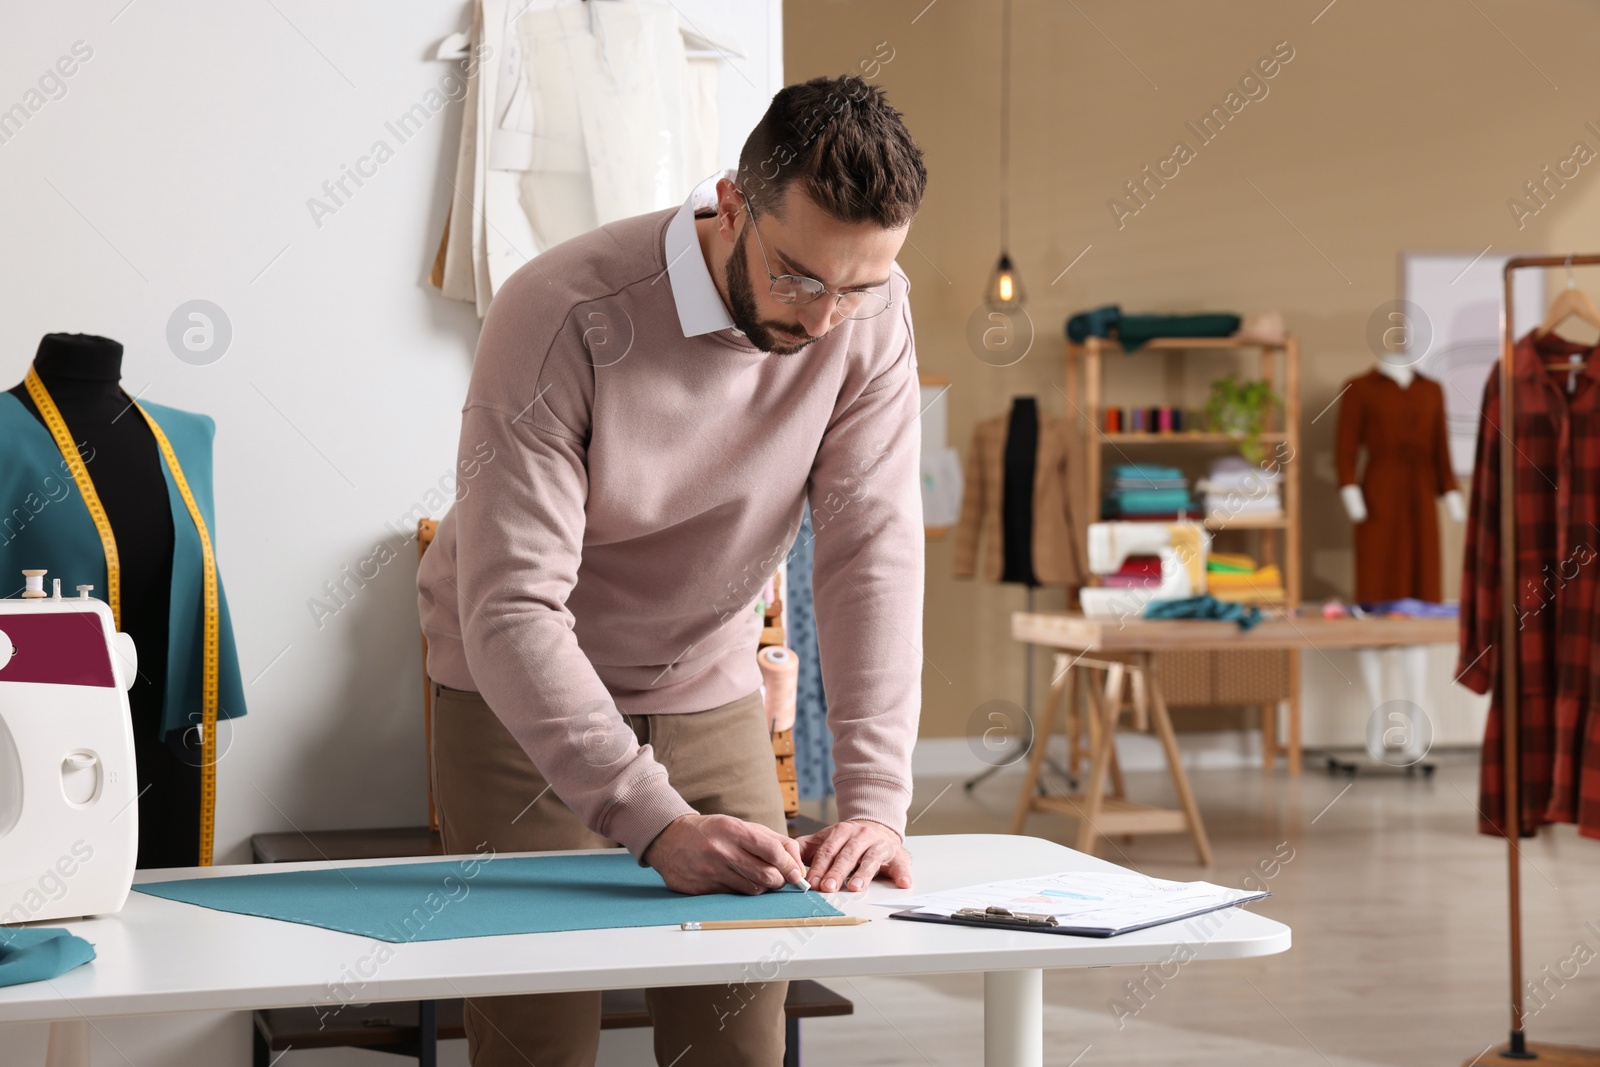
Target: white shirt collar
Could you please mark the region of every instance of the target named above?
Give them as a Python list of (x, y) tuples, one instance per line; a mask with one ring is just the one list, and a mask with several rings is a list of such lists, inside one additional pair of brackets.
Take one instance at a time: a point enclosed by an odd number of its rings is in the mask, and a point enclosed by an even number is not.
[(693, 337), (732, 328), (734, 323), (711, 276), (701, 249), (695, 223), (695, 211), (715, 205), (715, 189), (718, 179), (735, 176), (730, 169), (713, 175), (696, 186), (669, 224), (663, 241), (669, 278), (684, 337)]

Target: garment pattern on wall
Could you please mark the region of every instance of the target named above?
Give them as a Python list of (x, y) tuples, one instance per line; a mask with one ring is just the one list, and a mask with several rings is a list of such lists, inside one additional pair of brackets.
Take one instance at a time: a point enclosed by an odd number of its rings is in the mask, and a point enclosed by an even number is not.
[(549, 247), (612, 221), (676, 205), (718, 165), (718, 57), (744, 55), (735, 42), (709, 39), (667, 3), (477, 0), (471, 33), (453, 35), (440, 50), (439, 59), (467, 59), (469, 79), (455, 168), (454, 195), (430, 281), (448, 297), (475, 303), (480, 318), (507, 276)]

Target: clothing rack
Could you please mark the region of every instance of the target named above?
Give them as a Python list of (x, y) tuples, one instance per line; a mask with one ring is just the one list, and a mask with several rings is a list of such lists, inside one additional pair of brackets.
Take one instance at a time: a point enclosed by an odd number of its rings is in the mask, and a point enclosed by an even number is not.
[[(1499, 657), (1503, 693), (1502, 714), (1505, 805), (1502, 828), (1506, 835), (1511, 998), (1511, 1027), (1508, 1044), (1498, 1054), (1507, 1059), (1546, 1059), (1551, 1063), (1600, 1066), (1600, 1051), (1566, 1047), (1528, 1048), (1524, 1028), (1524, 999), (1521, 937), (1520, 856), (1518, 842), (1521, 835), (1520, 726), (1517, 656), (1508, 648)], [(1502, 348), (1499, 370), (1501, 432), (1506, 442), (1515, 442), (1514, 358), (1513, 277), (1516, 270), (1600, 265), (1600, 253), (1511, 257), (1503, 268), (1504, 295), (1501, 312)], [(1502, 639), (1517, 632), (1516, 533), (1514, 447), (1499, 449), (1501, 492), (1500, 506)], [(1478, 1063), (1482, 1053), (1470, 1062)]]

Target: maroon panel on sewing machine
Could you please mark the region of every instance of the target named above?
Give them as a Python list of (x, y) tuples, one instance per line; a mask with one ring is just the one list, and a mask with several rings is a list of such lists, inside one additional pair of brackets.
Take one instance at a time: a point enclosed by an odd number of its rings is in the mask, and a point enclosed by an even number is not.
[(17, 652), (0, 671), (0, 682), (31, 682), (104, 687), (115, 687), (116, 682), (105, 632), (100, 618), (95, 612), (40, 612), (36, 614), (25, 612), (0, 614), (0, 628)]

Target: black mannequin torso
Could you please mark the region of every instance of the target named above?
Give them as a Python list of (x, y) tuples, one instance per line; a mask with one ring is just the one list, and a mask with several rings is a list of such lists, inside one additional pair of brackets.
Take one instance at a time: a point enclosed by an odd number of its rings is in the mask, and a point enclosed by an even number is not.
[[(183, 757), (183, 732), (174, 732), (163, 746), (157, 739), (165, 697), (174, 528), (160, 453), (151, 429), (119, 386), (123, 345), (110, 339), (80, 334), (49, 334), (42, 339), (33, 365), (66, 423), (70, 437), (90, 459), (86, 467), (112, 527), (120, 563), (121, 629), (133, 638), (138, 654), (138, 677), (129, 692), (141, 791), (139, 867), (194, 865), (198, 852), (198, 773), (193, 759)], [(44, 425), (44, 420), (23, 383), (9, 390)], [(72, 587), (83, 581), (82, 575), (60, 574), (63, 595), (75, 595)], [(106, 600), (109, 591), (98, 587), (92, 595)]]
[[(68, 426), (71, 438), (93, 458), (87, 467), (113, 530), (121, 564), (122, 629), (134, 638), (140, 653), (140, 670), (160, 689), (160, 676), (164, 667), (173, 544), (173, 526), (158, 447), (144, 419), (134, 410), (119, 384), (122, 353), (121, 343), (93, 336), (52, 334), (42, 339), (33, 365)], [(9, 390), (43, 424), (43, 419), (23, 383)], [(60, 575), (68, 591), (76, 582), (72, 576)], [(94, 595), (104, 600), (108, 591), (98, 588)]]

